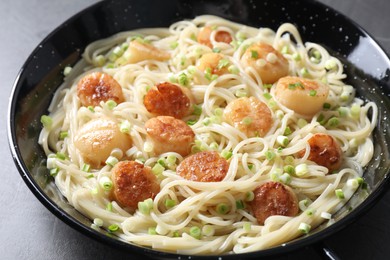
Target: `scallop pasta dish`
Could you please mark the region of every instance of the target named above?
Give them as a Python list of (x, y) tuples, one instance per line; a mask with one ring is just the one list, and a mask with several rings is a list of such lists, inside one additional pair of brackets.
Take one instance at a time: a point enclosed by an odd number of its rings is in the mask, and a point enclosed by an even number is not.
[(124, 241), (160, 251), (196, 255), (236, 254), (266, 249), (283, 244), (310, 233), (321, 224), (332, 224), (334, 215), (351, 197), (357, 189), (365, 184), (363, 177), (364, 168), (373, 157), (372, 132), (377, 122), (378, 109), (375, 103), (363, 100), (355, 95), (355, 88), (342, 82), (348, 77), (343, 71), (343, 64), (318, 43), (303, 42), (296, 26), (286, 23), (275, 29), (250, 27), (213, 16), (206, 15), (174, 23), (168, 28), (152, 28), (123, 32), (89, 44), (78, 64), (64, 68), (64, 81), (53, 97), (48, 113), (41, 117), (42, 126), (39, 141), (47, 156), (46, 165), (57, 187), (71, 206), (90, 219), (93, 228), (105, 230)]

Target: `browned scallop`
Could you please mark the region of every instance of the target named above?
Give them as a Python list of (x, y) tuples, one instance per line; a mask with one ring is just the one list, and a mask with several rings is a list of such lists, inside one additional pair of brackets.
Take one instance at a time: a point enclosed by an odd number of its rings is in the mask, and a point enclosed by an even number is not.
[(151, 113), (157, 115), (171, 116), (177, 118), (181, 118), (188, 115), (192, 112), (192, 96), (189, 90), (168, 82), (164, 82), (156, 85), (156, 87), (149, 90), (145, 96), (144, 100), (144, 104), (147, 110)]
[(265, 221), (268, 217), (276, 215), (291, 216), (295, 216), (299, 213), (298, 201), (297, 197), (293, 190), (289, 187), (281, 183), (277, 182), (270, 181), (260, 185), (254, 191), (254, 200), (250, 204), (253, 212), (259, 224), (263, 225)]
[(113, 182), (113, 192), (114, 200), (118, 202), (122, 207), (126, 207), (134, 210), (138, 207), (138, 202), (143, 201), (149, 198), (154, 198), (158, 194), (160, 190), (160, 186), (155, 175), (152, 173), (151, 168), (143, 165), (143, 164), (133, 161), (121, 161), (116, 164), (112, 169), (111, 174), (111, 178)]
[(206, 71), (208, 68), (212, 74), (220, 75), (224, 74), (228, 72), (227, 66), (219, 66), (220, 62), (224, 57), (222, 54), (218, 53), (206, 53), (199, 59), (197, 67), (200, 71)]
[[(308, 141), (310, 148), (310, 153), (308, 159), (314, 162), (319, 165), (326, 167), (331, 172), (340, 168), (343, 159), (342, 152), (341, 148), (338, 142), (331, 136), (327, 134), (321, 133), (315, 133)], [(298, 153), (299, 158), (303, 156), (306, 150), (303, 150)]]
[[(198, 42), (211, 48), (213, 47), (210, 38), (212, 31), (212, 30), (210, 27), (206, 26), (200, 30), (198, 34), (197, 39)], [(221, 30), (217, 30), (214, 39), (218, 42), (223, 42), (228, 44), (233, 40), (231, 35), (229, 32)]]
[(167, 152), (176, 152), (183, 156), (188, 155), (191, 151), (191, 147), (195, 139), (195, 135), (192, 129), (183, 121), (170, 116), (159, 116), (150, 119), (145, 123), (145, 127), (147, 134), (148, 139), (153, 145), (153, 149), (155, 154), (161, 154)]
[(222, 181), (225, 177), (229, 168), (227, 160), (220, 156), (217, 152), (213, 151), (204, 151), (192, 155), (184, 159), (178, 166), (176, 170), (177, 174), (188, 180), (202, 182), (218, 182)]
[(298, 77), (291, 76), (287, 76), (279, 79), (276, 85), (275, 90), (275, 98), (282, 104), (288, 108), (300, 114), (308, 116), (312, 116), (318, 112), (321, 111), (329, 93), (329, 86), (317, 81), (312, 80)]
[(246, 67), (249, 66), (255, 69), (261, 78), (263, 83), (267, 84), (271, 84), (276, 82), (280, 78), (288, 75), (289, 69), (289, 64), (287, 60), (280, 52), (276, 50), (270, 45), (265, 43), (260, 42), (252, 45), (246, 50), (241, 59), (241, 63)]
[(124, 98), (121, 86), (113, 77), (108, 74), (101, 72), (94, 72), (85, 76), (78, 82), (77, 89), (77, 95), (81, 102), (82, 106), (98, 106), (101, 101), (105, 102), (109, 100), (113, 100), (118, 104), (124, 101)]
[(273, 123), (273, 118), (270, 110), (267, 105), (263, 102), (254, 97), (243, 97), (235, 100), (229, 103), (226, 107), (224, 111), (223, 116), (226, 122), (232, 125), (239, 130), (244, 133), (249, 137), (259, 136), (262, 137), (266, 135), (270, 129)]
[(74, 140), (74, 144), (80, 154), (86, 162), (91, 164), (94, 167), (98, 167), (104, 164), (114, 148), (119, 148), (124, 152), (132, 147), (132, 141), (129, 135), (121, 132), (116, 122), (107, 118), (97, 118), (99, 119), (94, 119), (88, 122), (81, 127), (76, 134)]

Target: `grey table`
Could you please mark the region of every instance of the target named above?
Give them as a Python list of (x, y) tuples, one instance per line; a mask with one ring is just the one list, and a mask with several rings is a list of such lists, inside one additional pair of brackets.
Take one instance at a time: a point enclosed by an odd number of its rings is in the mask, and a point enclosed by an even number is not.
[[(117, 250), (93, 240), (74, 230), (52, 215), (33, 195), (17, 172), (9, 151), (6, 129), (6, 117), (8, 105), (8, 98), (15, 78), (25, 59), (44, 37), (69, 17), (84, 8), (97, 1), (95, 0), (1, 0), (0, 5), (0, 111), (2, 120), (0, 120), (0, 162), (1, 168), (0, 177), (2, 181), (0, 195), (0, 259), (104, 259), (121, 258), (136, 259), (131, 254)], [(360, 219), (351, 225), (324, 241), (332, 249), (343, 259), (390, 259), (390, 193), (387, 193), (379, 202)], [(324, 3), (345, 14), (366, 29), (382, 46), (390, 54), (390, 0), (384, 0), (320, 0)], [(279, 259), (318, 259), (319, 257), (312, 248), (305, 248)]]

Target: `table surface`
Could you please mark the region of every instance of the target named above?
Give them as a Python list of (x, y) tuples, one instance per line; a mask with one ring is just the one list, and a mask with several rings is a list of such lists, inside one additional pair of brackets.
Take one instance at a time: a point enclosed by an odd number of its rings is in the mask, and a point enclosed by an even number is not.
[[(41, 204), (24, 183), (17, 170), (11, 157), (7, 137), (6, 120), (0, 120), (0, 163), (3, 169), (0, 175), (3, 179), (2, 190), (0, 197), (0, 243), (1, 259), (100, 259), (123, 258), (135, 259), (131, 254), (115, 249), (91, 239), (71, 228), (58, 219)], [(13, 83), (22, 65), (28, 56), (44, 37), (72, 15), (95, 2), (97, 0), (13, 0), (11, 1), (0, 1), (0, 72), (1, 92), (0, 112), (3, 119), (7, 118), (8, 101)], [(385, 259), (390, 257), (390, 226), (388, 222), (390, 218), (390, 193), (386, 193), (378, 203), (356, 222), (324, 241), (341, 259)], [(360, 25), (374, 37), (386, 51), (390, 54), (390, 0), (349, 0), (345, 1), (333, 0), (320, 0), (349, 17)], [(304, 248), (279, 259), (315, 259), (320, 258), (312, 248)]]

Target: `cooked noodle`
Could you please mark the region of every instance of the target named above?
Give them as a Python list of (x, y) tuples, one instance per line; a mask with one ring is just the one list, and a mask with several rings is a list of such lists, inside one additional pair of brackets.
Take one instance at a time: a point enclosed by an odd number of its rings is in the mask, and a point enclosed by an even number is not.
[[(72, 206), (92, 220), (101, 219), (105, 228), (115, 223), (121, 228), (114, 233), (124, 240), (158, 250), (189, 254), (204, 254), (241, 253), (264, 249), (285, 243), (302, 235), (299, 227), (302, 222), (310, 225), (312, 229), (327, 220), (320, 216), (324, 212), (332, 214), (352, 196), (357, 187), (347, 182), (361, 176), (365, 167), (373, 156), (373, 146), (371, 133), (377, 122), (377, 106), (372, 102), (364, 102), (355, 96), (353, 89), (342, 82), (346, 78), (341, 62), (320, 45), (310, 42), (304, 43), (293, 24), (283, 24), (275, 32), (267, 28), (255, 28), (235, 23), (212, 16), (200, 16), (192, 20), (177, 22), (168, 28), (144, 29), (120, 33), (109, 38), (93, 42), (86, 48), (81, 61), (75, 65), (54, 97), (49, 109), (52, 125), (42, 129), (39, 141), (48, 157), (48, 169), (56, 168), (55, 184)], [(195, 134), (194, 152), (201, 150), (231, 151), (232, 156), (229, 160), (229, 170), (223, 181), (210, 183), (190, 181), (176, 175), (175, 168), (184, 158), (179, 154), (172, 152), (156, 155), (144, 149), (146, 138), (145, 122), (152, 117), (143, 104), (143, 98), (149, 88), (160, 82), (169, 81), (184, 72), (192, 80), (188, 86), (198, 105), (202, 107), (202, 114), (186, 116), (183, 121), (196, 121), (191, 127)], [(111, 166), (107, 165), (89, 172), (81, 170), (85, 162), (73, 143), (75, 134), (89, 120), (102, 117), (109, 117), (119, 124), (126, 120), (130, 123), (133, 146), (121, 158), (141, 161), (147, 166), (153, 167), (159, 158), (176, 157), (177, 162), (164, 170), (159, 179), (161, 190), (154, 199), (151, 214), (144, 214), (137, 210), (131, 213), (120, 207), (98, 183), (103, 176), (111, 177)], [(327, 83), (331, 89), (327, 101), (332, 108), (322, 110), (311, 118), (304, 118), (280, 104), (273, 96), (273, 89), (265, 88), (259, 75), (251, 68), (241, 66), (240, 59), (246, 47), (260, 41), (267, 43), (283, 53), (289, 64), (289, 75), (308, 77)], [(304, 163), (308, 165), (309, 175), (304, 177), (292, 176), (288, 185), (295, 191), (300, 201), (308, 198), (312, 215), (301, 209), (296, 217), (270, 216), (262, 226), (258, 224), (249, 207), (237, 209), (236, 200), (244, 201), (247, 193), (254, 190), (258, 185), (272, 179), (273, 173), (283, 173), (283, 167), (288, 164), (298, 165)], [(221, 119), (205, 124), (205, 119), (220, 118), (216, 108), (223, 109), (229, 103), (238, 98), (239, 94), (253, 96), (267, 104), (271, 110), (274, 121), (270, 131), (263, 137), (249, 137)], [(120, 83), (126, 100), (112, 109), (104, 102), (92, 110), (81, 106), (76, 93), (78, 80), (92, 71), (102, 71), (114, 77)], [(327, 174), (327, 169), (307, 160), (308, 154), (307, 140), (315, 133), (326, 133), (336, 138), (341, 145), (344, 157), (342, 167), (337, 173)], [(109, 60), (115, 47), (131, 40), (138, 35), (156, 47), (170, 53), (172, 58), (166, 61), (147, 60), (121, 66), (113, 66)], [(193, 38), (205, 24), (216, 29), (211, 34), (211, 44), (238, 69), (238, 73), (226, 73), (211, 81), (204, 78), (204, 73), (194, 67), (202, 54), (214, 51), (207, 46), (200, 44)], [(237, 46), (213, 40), (218, 29), (236, 35), (246, 35)], [(204, 232), (200, 240), (189, 235), (191, 226), (212, 228), (213, 232)], [(287, 147), (280, 149), (276, 139), (288, 129), (292, 129)], [(214, 208), (222, 201), (231, 207), (227, 214), (221, 215)], [(340, 124), (331, 127), (323, 123), (331, 117), (340, 117)], [(163, 204), (167, 198), (177, 201), (176, 206), (168, 209)], [(315, 48), (322, 58), (314, 63), (310, 53)], [(105, 57), (106, 63), (102, 66), (96, 66), (96, 61), (101, 54)], [(339, 199), (335, 194), (335, 189), (342, 189), (346, 199)], [(359, 116), (350, 116), (352, 107), (359, 107)], [(266, 151), (273, 151), (276, 157), (270, 160), (266, 156)], [(326, 64), (331, 60), (335, 63), (334, 69), (326, 69)], [(302, 158), (293, 155), (304, 149), (307, 151)], [(156, 228), (157, 235), (147, 233), (150, 227)], [(345, 116), (339, 116), (339, 107), (348, 112)], [(58, 138), (62, 131), (69, 133), (65, 138)], [(58, 158), (57, 153), (66, 154), (66, 159)], [(270, 93), (273, 98), (267, 99), (263, 93)], [(343, 99), (346, 90), (351, 96)], [(294, 58), (294, 54), (302, 57), (299, 61)]]

